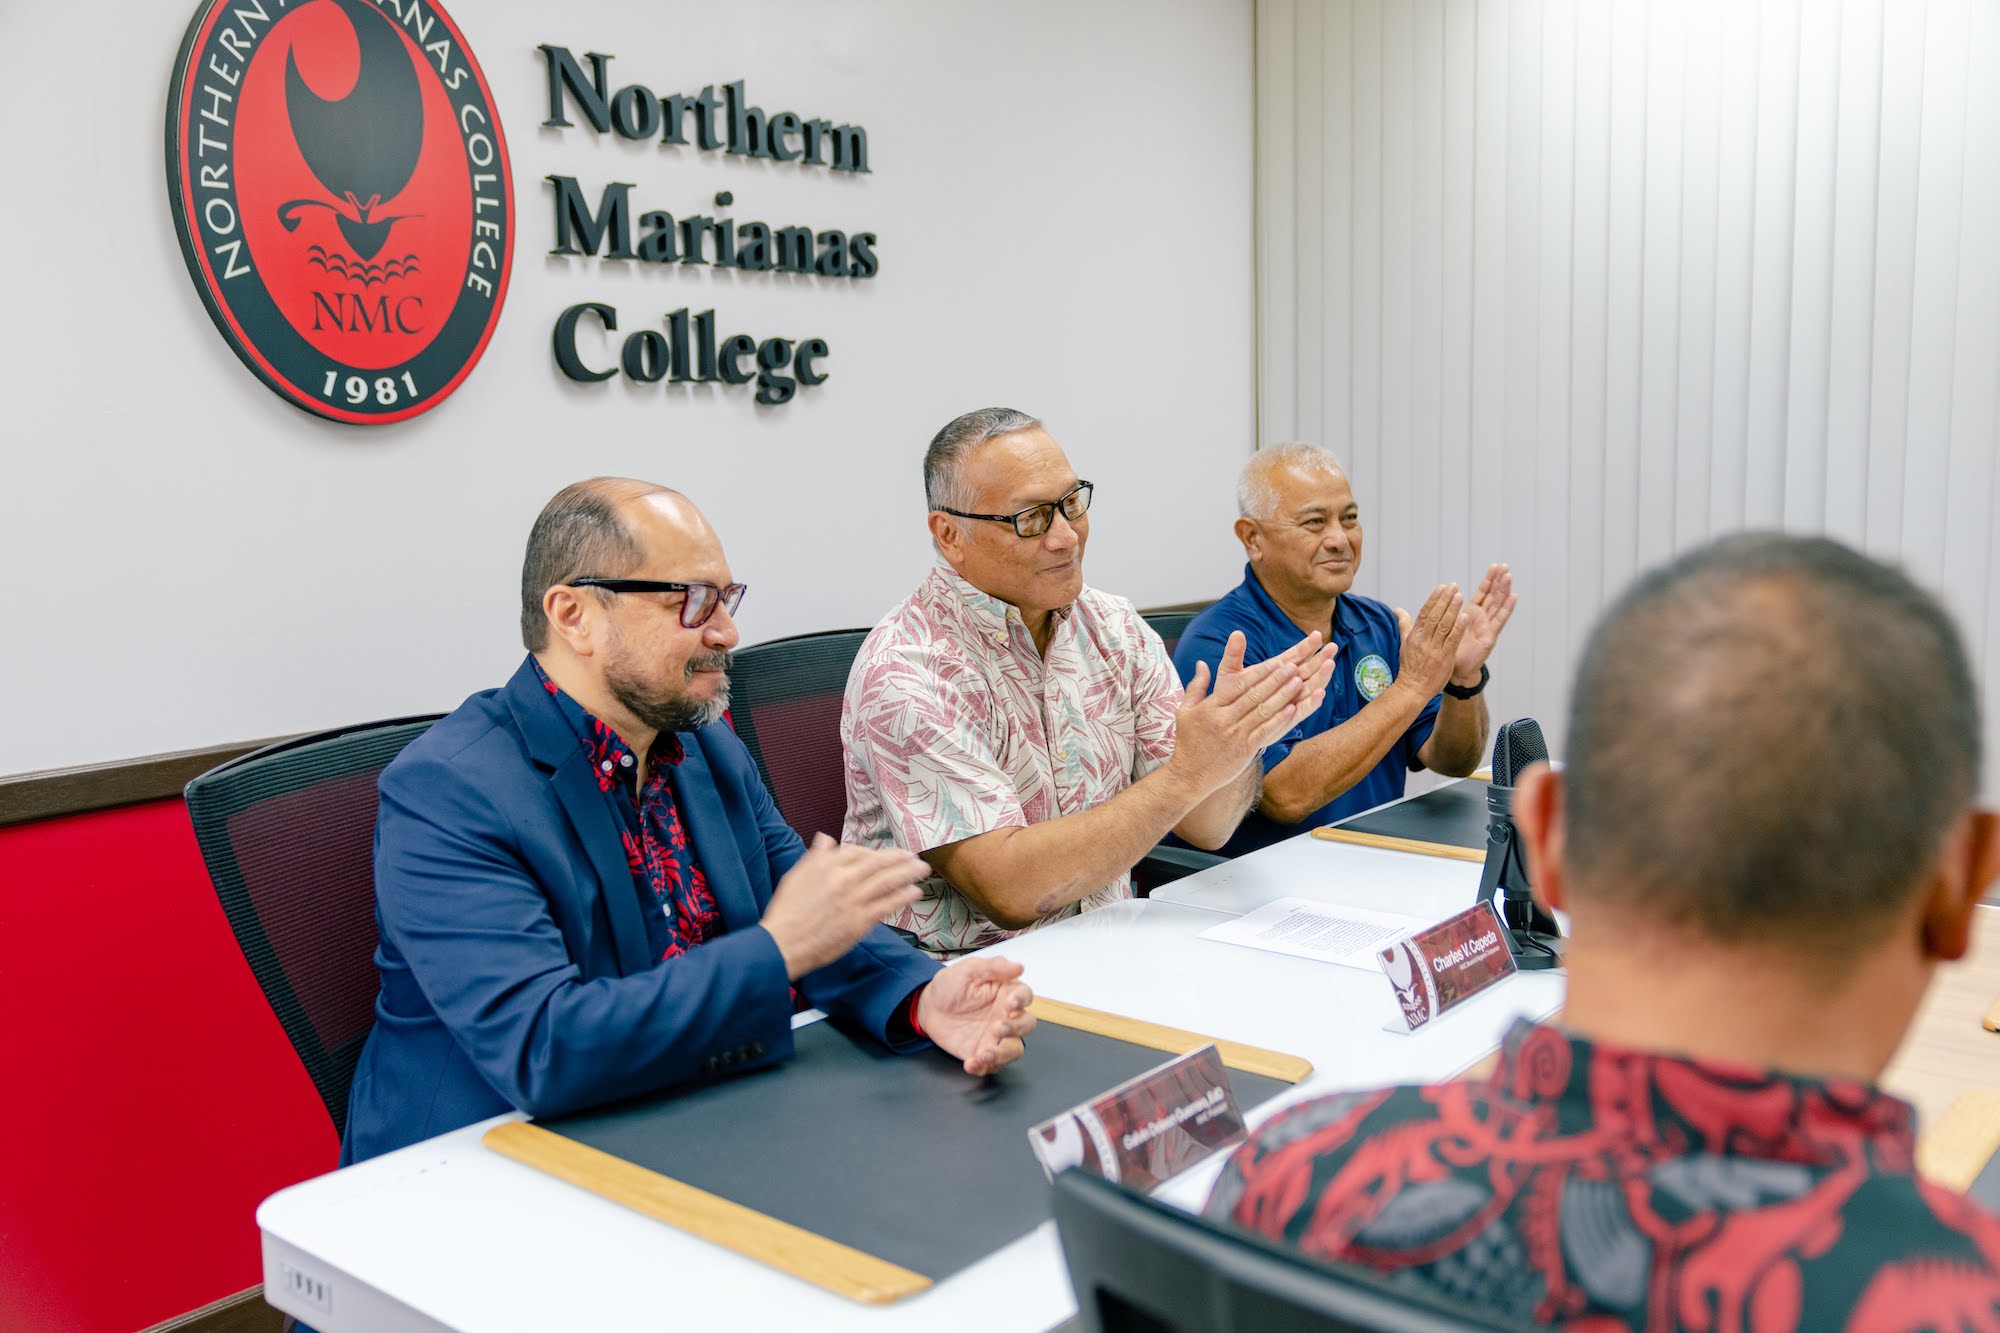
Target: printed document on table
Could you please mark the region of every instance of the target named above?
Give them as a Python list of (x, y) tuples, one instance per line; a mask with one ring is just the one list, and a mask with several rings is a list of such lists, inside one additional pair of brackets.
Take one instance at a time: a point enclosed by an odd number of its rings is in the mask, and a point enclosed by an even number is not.
[(1416, 917), (1327, 904), (1289, 896), (1272, 901), (1247, 914), (1203, 931), (1203, 938), (1372, 971), (1380, 971), (1378, 951), (1425, 922)]

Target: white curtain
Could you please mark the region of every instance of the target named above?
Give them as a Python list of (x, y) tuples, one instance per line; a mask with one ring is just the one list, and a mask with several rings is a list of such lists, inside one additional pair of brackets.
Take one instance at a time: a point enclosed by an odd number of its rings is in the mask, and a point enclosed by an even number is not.
[(1261, 0), (1257, 3), (1259, 439), (1324, 442), (1348, 463), (1369, 526), (1362, 589), (1409, 606), (1436, 580), (1474, 578), (1490, 559), (1512, 562), (1524, 600), (1493, 665), (1496, 716), (1539, 716), (1558, 751), (1567, 680), (1591, 618), (1636, 572), (1709, 535), (1754, 525), (1827, 532), (1903, 562), (1958, 614), (1985, 684), (1988, 797), (2000, 794), (2000, 553), (1993, 522), (2000, 498), (2000, 3), (1938, 0)]

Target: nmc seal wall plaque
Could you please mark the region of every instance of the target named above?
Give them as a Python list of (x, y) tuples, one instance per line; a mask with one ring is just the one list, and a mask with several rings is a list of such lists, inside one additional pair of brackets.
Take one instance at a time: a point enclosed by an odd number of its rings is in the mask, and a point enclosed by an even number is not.
[(433, 407), (464, 381), (492, 335), (506, 292), (514, 228), (514, 204), (502, 131), (485, 78), (450, 17), (428, 0), (205, 0), (189, 26), (174, 69), (165, 132), (172, 211), (187, 265), (216, 325), (247, 366), (281, 396), (323, 417), (360, 424), (400, 421)]

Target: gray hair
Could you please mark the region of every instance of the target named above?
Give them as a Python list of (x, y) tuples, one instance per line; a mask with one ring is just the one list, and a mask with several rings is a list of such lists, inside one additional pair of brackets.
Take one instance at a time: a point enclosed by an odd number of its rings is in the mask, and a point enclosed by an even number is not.
[(1574, 899), (1604, 901), (1718, 942), (1792, 941), (1792, 954), (1836, 965), (1859, 954), (1887, 918), (1906, 909), (1939, 854), (1941, 840), (1978, 790), (1981, 734), (1976, 690), (1963, 644), (1948, 611), (1900, 570), (1824, 538), (1748, 533), (1706, 545), (1641, 578), (1595, 627), (1578, 669), (1569, 716), (1565, 823)]
[(1240, 517), (1261, 521), (1273, 517), (1278, 503), (1277, 488), (1271, 475), (1282, 468), (1292, 467), (1303, 471), (1345, 476), (1344, 471), (1332, 453), (1319, 445), (1301, 442), (1284, 442), (1264, 447), (1255, 453), (1240, 473), (1236, 488)]
[(924, 461), (924, 481), (927, 504), (930, 509), (950, 508), (967, 509), (969, 501), (961, 486), (961, 463), (975, 448), (996, 436), (1042, 427), (1039, 419), (1011, 408), (991, 407), (965, 413), (949, 422), (934, 435), (927, 449)]

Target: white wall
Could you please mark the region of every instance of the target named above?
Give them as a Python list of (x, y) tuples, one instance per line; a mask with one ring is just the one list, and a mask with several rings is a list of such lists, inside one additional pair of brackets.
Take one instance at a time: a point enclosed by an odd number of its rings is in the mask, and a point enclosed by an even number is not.
[[(69, 766), (446, 707), (513, 670), (519, 553), (531, 516), (558, 486), (591, 473), (631, 473), (683, 487), (708, 510), (751, 592), (741, 617), (746, 640), (874, 621), (928, 566), (918, 463), (931, 432), (961, 410), (1001, 402), (1041, 414), (1098, 491), (1087, 577), (1144, 605), (1218, 594), (1234, 576), (1228, 522), (1202, 524), (1252, 444), (1251, 15), (1248, 0), (1011, 0), (1006, 4), (847, 0), (840, 4), (462, 0), (448, 6), (489, 77), (508, 134), (519, 217), (511, 292), (485, 358), (450, 401), (402, 426), (356, 429), (307, 417), (256, 382), (215, 332), (184, 269), (168, 211), (161, 140), (167, 81), (194, 0), (117, 6), (7, 5), (0, 12), (11, 207), (0, 212), (0, 253), (8, 254), (0, 364), (8, 411), (0, 435), (0, 553), (11, 580), (0, 704), (0, 774)], [(744, 77), (752, 102), (865, 125), (873, 175), (845, 178), (539, 126), (547, 111), (539, 42), (613, 53), (613, 78), (677, 92)], [(548, 173), (635, 182), (634, 203), (687, 214), (729, 187), (736, 217), (878, 232), (881, 276), (858, 284), (555, 258)], [(552, 365), (549, 329), (564, 306), (596, 298), (618, 306), (623, 332), (683, 305), (716, 306), (726, 331), (827, 338), (831, 379), (788, 405), (758, 410), (743, 391), (679, 397), (659, 387), (572, 385)]]
[(1364, 584), (1405, 603), (1442, 578), (1473, 578), (1489, 559), (1512, 562), (1524, 600), (1495, 660), (1495, 714), (1538, 716), (1556, 743), (1574, 656), (1595, 613), (1638, 571), (1712, 534), (1753, 525), (1828, 532), (1904, 562), (1954, 607), (1985, 679), (1989, 794), (2000, 793), (2000, 469), (2000, 136), (2000, 5), (1956, 0), (1258, 0), (1260, 437), (1319, 439), (1348, 459), (1369, 526)]

